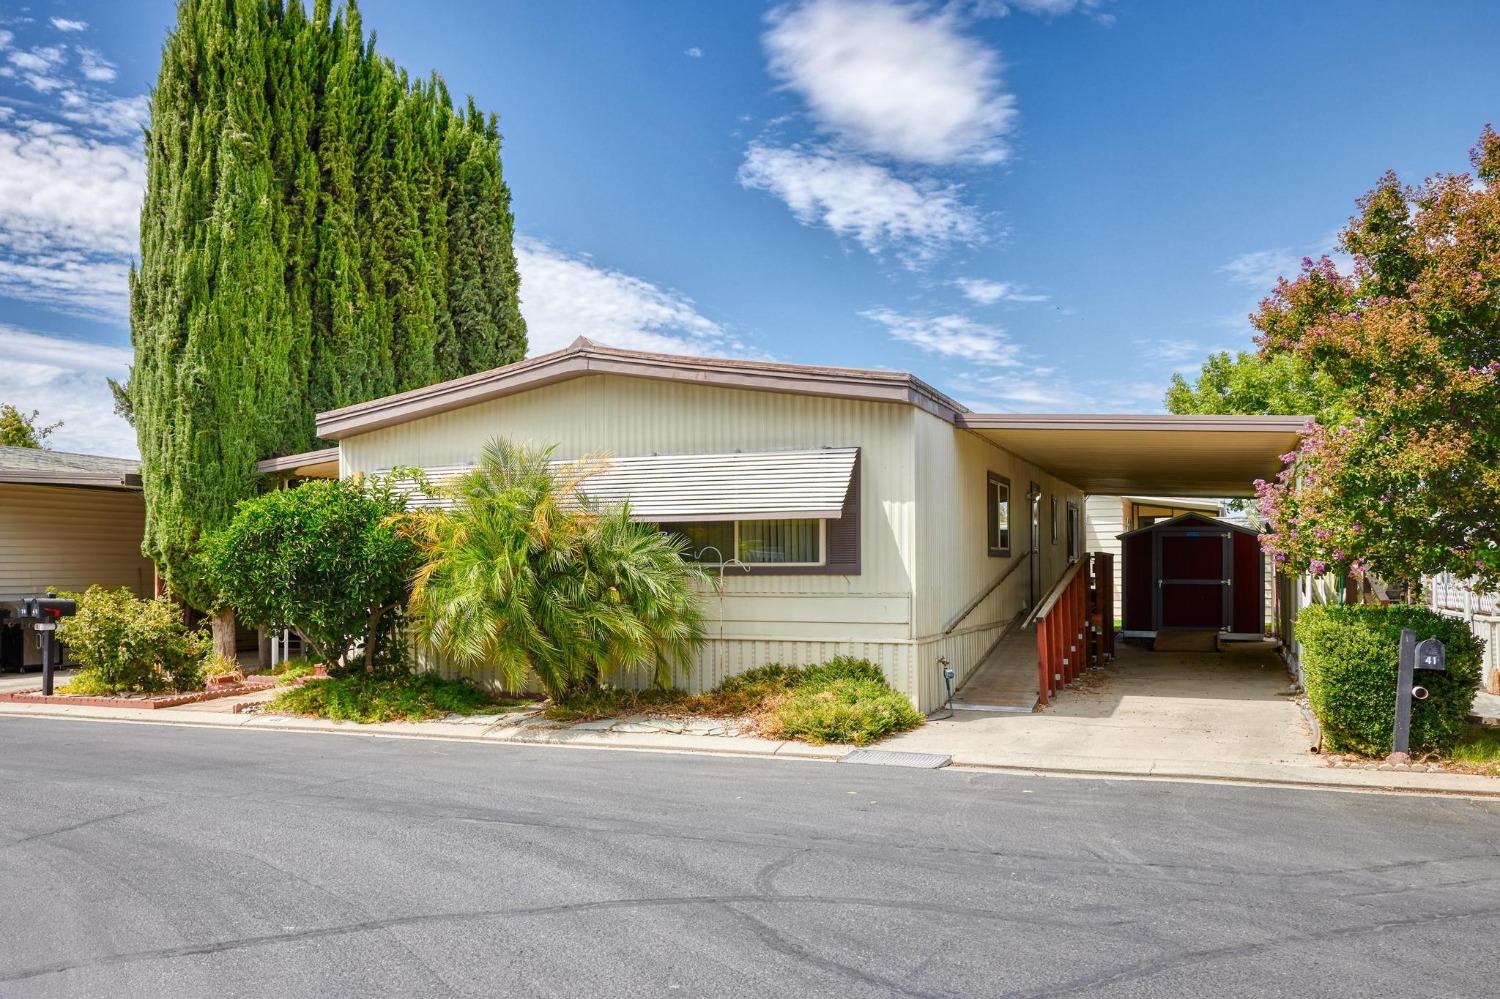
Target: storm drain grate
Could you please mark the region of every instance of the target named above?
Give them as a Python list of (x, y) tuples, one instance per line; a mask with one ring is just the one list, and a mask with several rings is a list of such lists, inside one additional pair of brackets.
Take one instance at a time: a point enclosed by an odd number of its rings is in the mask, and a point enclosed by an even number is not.
[(883, 766), (931, 769), (946, 767), (951, 761), (951, 755), (929, 753), (857, 749), (840, 758), (839, 762)]

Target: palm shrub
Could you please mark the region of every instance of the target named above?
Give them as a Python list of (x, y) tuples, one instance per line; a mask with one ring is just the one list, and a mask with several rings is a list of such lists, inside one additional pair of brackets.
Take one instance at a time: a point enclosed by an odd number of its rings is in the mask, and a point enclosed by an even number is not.
[(551, 459), (553, 448), (534, 448), (496, 439), (485, 446), (476, 469), (445, 485), (426, 488), (450, 501), (449, 511), (418, 511), (401, 518), (424, 552), (414, 579), (409, 610), (416, 637), (461, 669), (493, 667), (508, 689), (522, 689), (533, 677), (555, 701), (598, 686), (601, 675), (614, 670), (649, 670), (652, 682), (663, 688), (703, 641), (703, 625), (694, 590), (702, 571), (683, 559), (685, 542), (630, 519), (627, 508), (604, 509), (589, 501), (583, 485), (605, 465), (597, 460), (557, 466)]

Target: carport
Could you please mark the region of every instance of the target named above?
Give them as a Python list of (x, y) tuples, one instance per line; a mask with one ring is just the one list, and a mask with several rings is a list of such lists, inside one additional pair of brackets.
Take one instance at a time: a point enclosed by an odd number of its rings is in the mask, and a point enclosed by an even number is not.
[[(1255, 479), (1273, 479), (1282, 467), (1281, 455), (1296, 449), (1307, 420), (1306, 416), (1033, 414), (961, 414), (960, 425), (1092, 494), (1146, 494), (1165, 497), (1243, 498), (1253, 496)], [(1030, 711), (1026, 698), (993, 705), (965, 698), (977, 691), (1028, 688), (1023, 672), (1035, 678), (1036, 702), (1043, 704), (1092, 666), (1108, 662), (1115, 654), (1115, 633), (1111, 594), (1112, 578), (1108, 554), (1087, 552), (1035, 606), (1017, 628), (1005, 636), (954, 699), (957, 704), (988, 710)], [(1178, 620), (1185, 602), (1203, 603), (1207, 589), (1193, 590), (1184, 582), (1151, 603), (1154, 616), (1165, 606), (1167, 620)], [(1223, 612), (1232, 621), (1234, 608)]]

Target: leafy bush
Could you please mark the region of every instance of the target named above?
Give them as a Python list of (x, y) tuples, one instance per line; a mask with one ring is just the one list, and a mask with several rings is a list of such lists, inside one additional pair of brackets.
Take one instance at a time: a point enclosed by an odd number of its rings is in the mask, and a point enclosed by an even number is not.
[(893, 733), (917, 727), (924, 721), (906, 696), (892, 689), (882, 681), (834, 678), (801, 686), (778, 705), (762, 727), (762, 732), (772, 738), (798, 739), (815, 744), (831, 742), (866, 745)]
[(65, 684), (56, 688), (57, 693), (80, 696), (109, 696), (119, 693), (119, 689), (106, 681), (98, 670), (90, 669), (82, 669), (70, 680)]
[(668, 687), (676, 667), (688, 662), (704, 636), (695, 583), (703, 578), (702, 571), (682, 558), (686, 543), (647, 524), (633, 522), (624, 508), (602, 510), (586, 498), (586, 479), (605, 466), (588, 462), (554, 467), (550, 449), (533, 449), (496, 439), (485, 446), (476, 469), (452, 483), (429, 490), (452, 500), (450, 511), (418, 511), (403, 518), (406, 529), (423, 547), (424, 563), (415, 575), (410, 607), (418, 637), (462, 668), (495, 667), (506, 688), (523, 690), (534, 677), (555, 701), (598, 687), (601, 676), (609, 669), (648, 669), (656, 686)]
[(104, 693), (180, 691), (200, 690), (203, 682), (202, 661), (211, 649), (208, 635), (183, 625), (180, 607), (165, 598), (137, 599), (128, 588), (108, 589), (95, 585), (78, 597), (77, 616), (61, 620), (57, 635), (89, 675), (85, 683)]
[(841, 656), (823, 664), (803, 668), (772, 664), (727, 677), (716, 690), (695, 695), (678, 690), (624, 691), (608, 688), (586, 691), (548, 706), (545, 717), (562, 722), (648, 712), (670, 715), (750, 718), (761, 734), (771, 738), (798, 739), (816, 744), (836, 742), (866, 745), (888, 735), (919, 726), (924, 721), (906, 696), (890, 688), (880, 668), (867, 660)]
[(399, 674), (380, 675), (355, 674), (319, 680), (284, 690), (267, 704), (265, 711), (368, 723), (392, 721), (422, 721), (454, 714), (469, 715), (513, 708), (526, 702), (497, 699), (468, 681), (446, 679), (431, 673)]
[(1416, 631), (1418, 640), (1436, 636), (1447, 649), (1447, 672), (1417, 671), (1417, 684), (1430, 690), (1427, 700), (1413, 702), (1410, 746), (1413, 752), (1449, 752), (1462, 733), (1479, 682), (1483, 646), (1460, 621), (1446, 618), (1422, 607), (1403, 605), (1384, 607), (1318, 605), (1304, 610), (1297, 620), (1297, 638), (1303, 645), (1302, 663), (1309, 700), (1330, 749), (1380, 756), (1390, 753), (1393, 735), (1400, 634), (1405, 627)]
[(258, 625), (293, 627), (332, 670), (354, 659), (362, 646), (365, 671), (401, 661), (404, 651), (400, 636), (391, 630), (392, 612), (400, 607), (417, 554), (415, 546), (388, 521), (405, 503), (385, 484), (318, 479), (288, 490), (277, 490), (240, 502), (230, 525), (206, 538), (197, 558), (201, 571), (225, 604), (235, 607), (241, 618)]
[(272, 674), (284, 683), (290, 683), (302, 677), (310, 675), (316, 671), (314, 665), (304, 657), (301, 656), (282, 660), (272, 670)]
[(238, 660), (221, 654), (212, 650), (203, 660), (202, 671), (205, 681), (223, 678), (231, 678), (238, 681), (245, 679)]

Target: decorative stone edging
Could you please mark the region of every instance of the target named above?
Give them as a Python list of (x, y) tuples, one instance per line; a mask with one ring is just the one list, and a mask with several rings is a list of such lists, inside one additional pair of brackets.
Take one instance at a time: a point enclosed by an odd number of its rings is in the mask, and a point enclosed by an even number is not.
[(1355, 756), (1334, 755), (1327, 757), (1327, 764), (1331, 767), (1338, 768), (1393, 772), (1420, 772), (1439, 773), (1450, 772), (1441, 765), (1416, 762), (1378, 760)]

